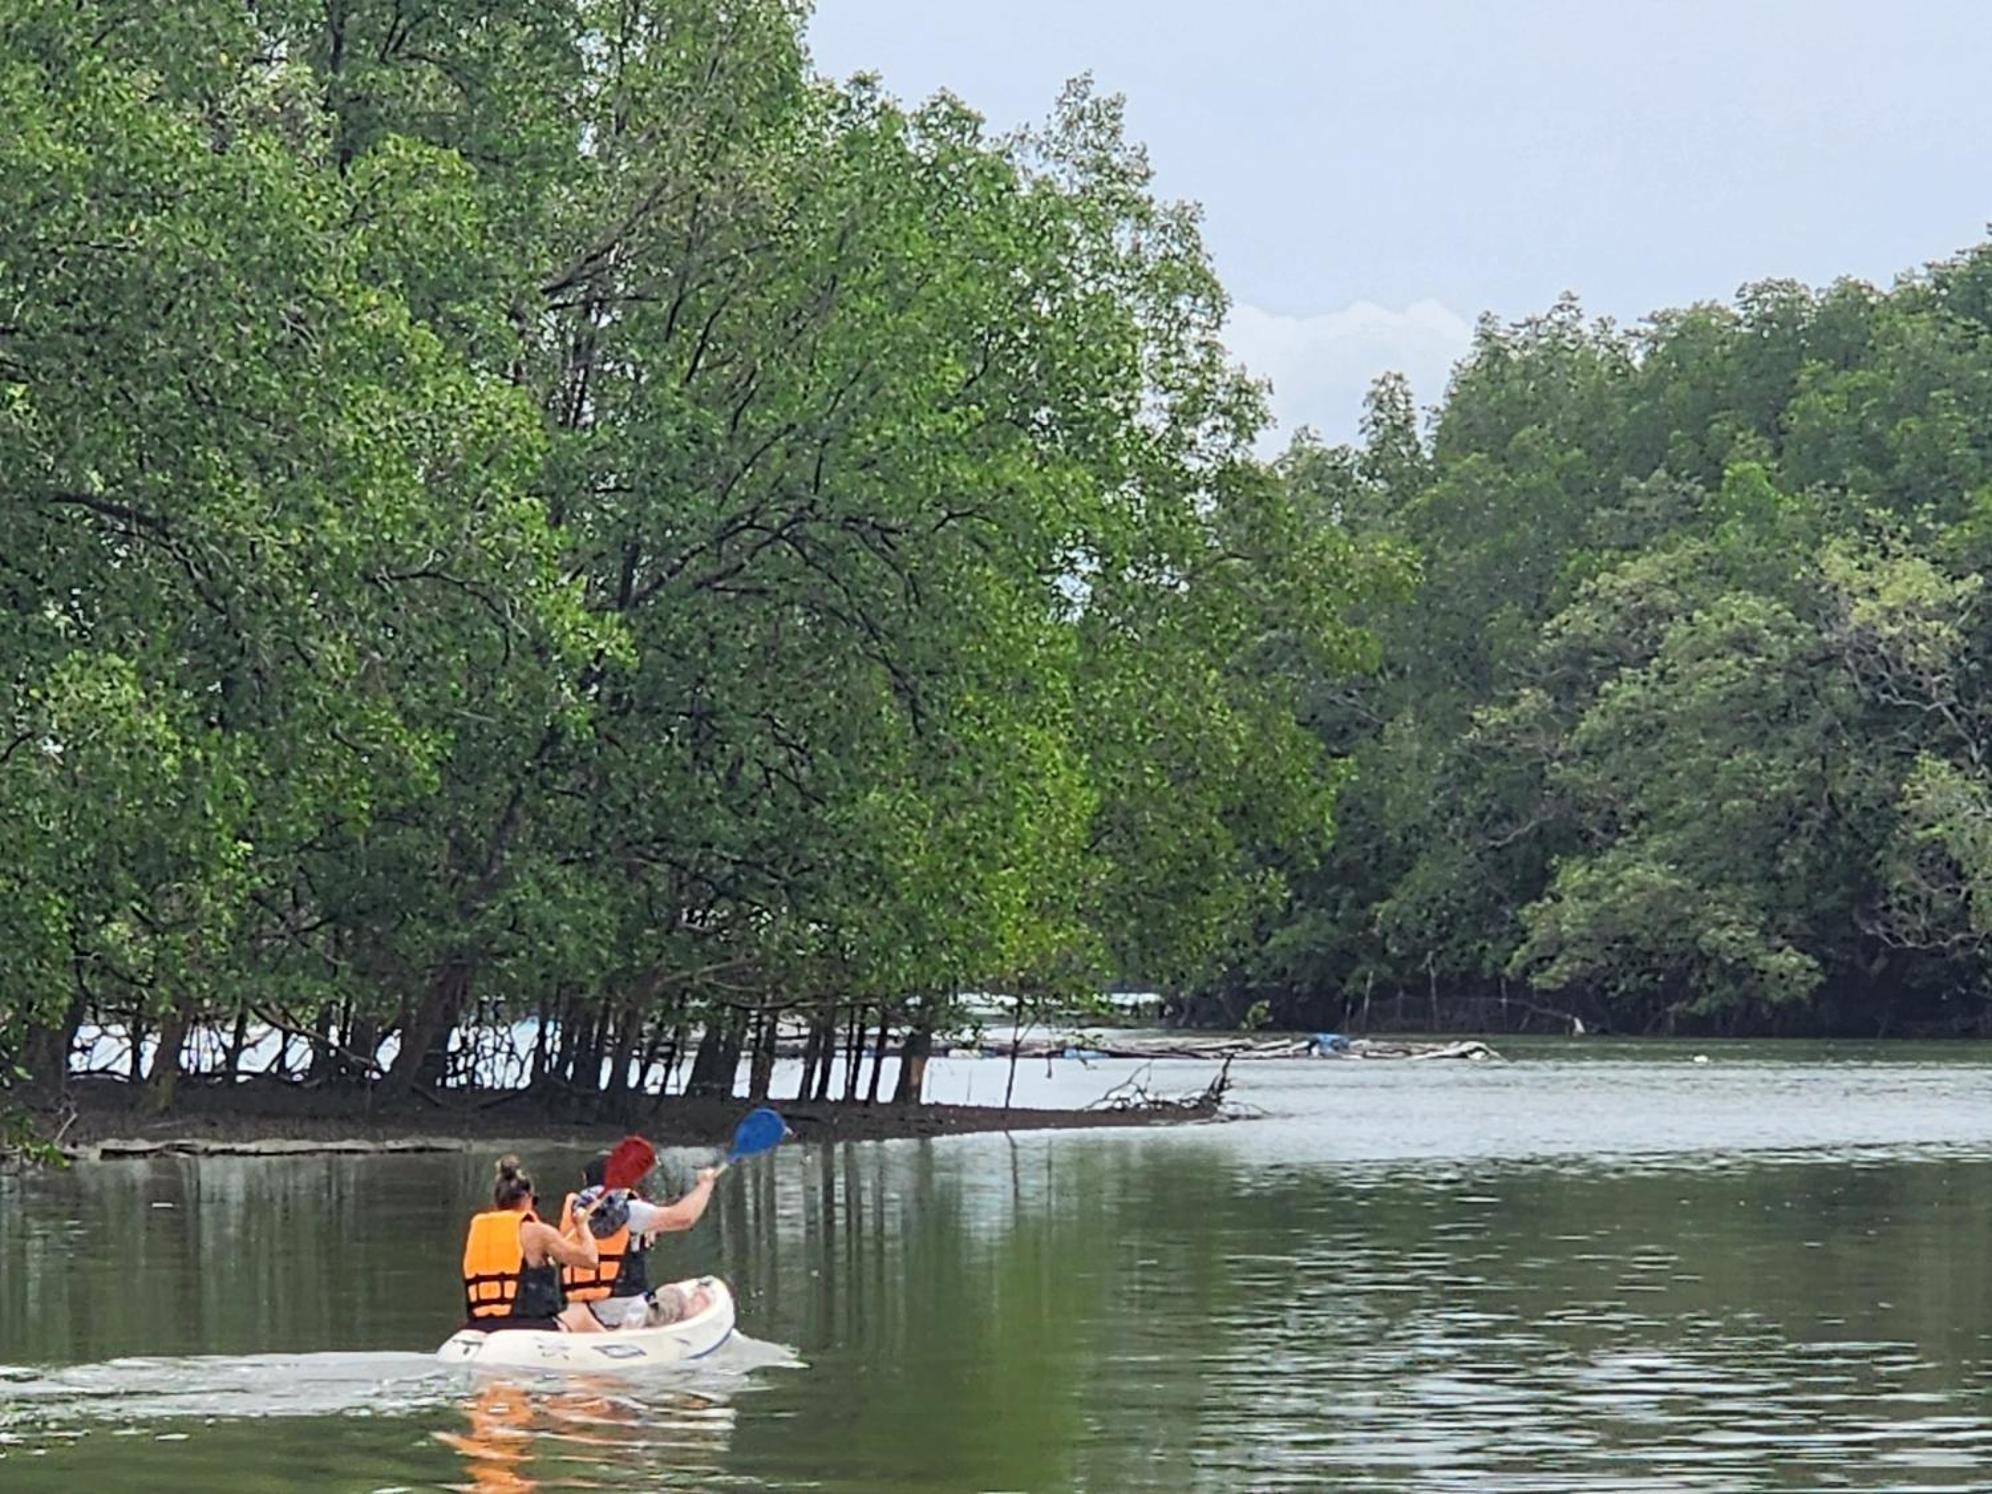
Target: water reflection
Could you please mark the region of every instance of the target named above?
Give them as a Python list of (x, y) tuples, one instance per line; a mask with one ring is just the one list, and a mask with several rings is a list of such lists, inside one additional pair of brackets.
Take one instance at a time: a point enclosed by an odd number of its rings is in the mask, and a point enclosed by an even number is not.
[[(802, 1488), (837, 1490), (1681, 1489), (1982, 1488), (1992, 1485), (1987, 1365), (1992, 1299), (1981, 1265), (1992, 1209), (1982, 1070), (1940, 1069), (1928, 1087), (1839, 1065), (1822, 1077), (1770, 1069), (1758, 1153), (1709, 1149), (1710, 1113), (1684, 1117), (1664, 1146), (1670, 1074), (1602, 1063), (1569, 1081), (1514, 1068), (1428, 1082), (1367, 1078), (1366, 1134), (1314, 1132), (1353, 1113), (1350, 1092), (1297, 1094), (1268, 1122), (1167, 1134), (982, 1137), (933, 1143), (789, 1149), (730, 1175), (704, 1228), (665, 1247), (664, 1275), (716, 1270), (734, 1282), (745, 1338), (736, 1357), (691, 1375), (479, 1380), (436, 1369), (425, 1355), (450, 1327), (461, 1222), (485, 1182), (481, 1156), (142, 1164), (0, 1183), (0, 1345), (0, 1479), (10, 1491), (137, 1475), (171, 1486)], [(1592, 1118), (1592, 1150), (1496, 1156), (1474, 1118), (1517, 1113), (1560, 1083), (1569, 1110)], [(1880, 1131), (1910, 1142), (1848, 1145), (1860, 1116), (1818, 1106), (1822, 1091), (1903, 1107)], [(1407, 1134), (1453, 1138), (1401, 1160)], [(530, 1158), (551, 1176), (573, 1161), (549, 1149)], [(1529, 1147), (1571, 1125), (1568, 1116), (1524, 1134)], [(1699, 1092), (1738, 1097), (1697, 1069)]]
[(463, 1479), (445, 1484), (452, 1489), (512, 1492), (544, 1488), (626, 1488), (639, 1473), (646, 1487), (706, 1486), (721, 1476), (735, 1416), (727, 1401), (711, 1395), (646, 1387), (633, 1394), (628, 1387), (604, 1379), (554, 1388), (483, 1379), (460, 1404), (465, 1428), (437, 1430), (435, 1440), (462, 1458)]
[(437, 1440), (463, 1456), (469, 1480), (449, 1487), (493, 1491), (535, 1490), (539, 1484), (524, 1471), (533, 1458), (533, 1418), (526, 1395), (519, 1388), (506, 1384), (491, 1384), (479, 1387), (464, 1408), (469, 1430), (464, 1432), (440, 1431)]
[[(1904, 1154), (1791, 1154), (1770, 1168), (1708, 1157), (1591, 1170), (1572, 1165), (1254, 1173), (1229, 1142), (1104, 1138), (821, 1154), (743, 1233), (766, 1242), (801, 1240), (822, 1269), (801, 1295), (785, 1274), (780, 1318), (799, 1343), (831, 1342), (850, 1376), (776, 1391), (807, 1419), (851, 1427), (887, 1488), (941, 1487), (965, 1468), (989, 1483), (1021, 1488), (1673, 1488), (1982, 1487), (1992, 1475), (1982, 1362), (1992, 1310), (1976, 1266), (1988, 1216), (1986, 1163)], [(746, 1425), (734, 1466), (771, 1487), (803, 1481), (805, 1468)]]

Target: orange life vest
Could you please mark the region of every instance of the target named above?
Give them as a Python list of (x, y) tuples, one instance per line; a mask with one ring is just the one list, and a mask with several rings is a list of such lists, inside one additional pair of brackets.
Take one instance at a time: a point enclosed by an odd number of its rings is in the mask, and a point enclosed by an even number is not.
[(522, 1224), (538, 1220), (531, 1211), (493, 1210), (476, 1214), (471, 1221), (462, 1258), (462, 1270), (467, 1318), (472, 1321), (518, 1316), (552, 1316), (561, 1310), (559, 1271), (552, 1263), (530, 1268), (525, 1262), (520, 1237)]
[[(562, 1277), (566, 1300), (588, 1302), (616, 1296), (638, 1296), (647, 1291), (647, 1275), (643, 1250), (638, 1246), (633, 1248), (630, 1227), (626, 1224), (613, 1234), (597, 1240), (598, 1262), (594, 1269), (563, 1266)], [(563, 1205), (563, 1226), (570, 1231), (587, 1226), (577, 1224), (575, 1212), (576, 1195), (569, 1193)]]

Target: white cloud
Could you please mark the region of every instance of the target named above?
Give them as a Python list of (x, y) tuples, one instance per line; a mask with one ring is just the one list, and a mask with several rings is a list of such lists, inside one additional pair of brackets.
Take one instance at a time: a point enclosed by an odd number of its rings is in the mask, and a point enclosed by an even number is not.
[(1437, 301), (1427, 299), (1397, 312), (1365, 301), (1325, 314), (1298, 317), (1274, 314), (1246, 304), (1235, 304), (1223, 334), (1229, 350), (1253, 375), (1270, 380), (1277, 427), (1261, 440), (1268, 453), (1280, 449), (1301, 425), (1313, 426), (1330, 443), (1357, 437), (1363, 396), (1374, 379), (1389, 370), (1404, 373), (1421, 408), (1440, 401), (1453, 364), (1468, 351), (1473, 330), (1470, 322)]

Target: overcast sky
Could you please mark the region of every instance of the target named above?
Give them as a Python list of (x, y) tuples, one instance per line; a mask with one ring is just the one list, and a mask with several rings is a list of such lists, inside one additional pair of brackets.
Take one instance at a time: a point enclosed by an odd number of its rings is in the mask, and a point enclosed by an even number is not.
[(1434, 402), (1478, 312), (1524, 316), (1571, 289), (1591, 311), (1632, 321), (1657, 308), (1730, 295), (1746, 280), (1785, 275), (1818, 284), (1846, 274), (1879, 282), (1980, 239), (1992, 214), (1992, 4), (1976, 0), (1185, 0), (818, 0), (810, 37), (819, 69), (837, 76), (870, 69), (907, 100), (950, 88), (1001, 128), (1043, 117), (1064, 79), (1084, 71), (1127, 99), (1131, 131), (1149, 147), (1162, 193), (1203, 203), (1208, 242), (1236, 304), (1228, 340), (1245, 363), (1273, 380), (1285, 428), (1307, 421), (1334, 439), (1352, 434), (1363, 387), (1381, 369), (1405, 370), (1423, 404)]

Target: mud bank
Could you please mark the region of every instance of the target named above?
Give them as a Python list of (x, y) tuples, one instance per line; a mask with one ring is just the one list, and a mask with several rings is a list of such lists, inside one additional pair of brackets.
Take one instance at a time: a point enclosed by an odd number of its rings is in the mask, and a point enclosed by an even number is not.
[[(394, 1152), (477, 1149), (501, 1144), (604, 1143), (636, 1130), (663, 1147), (720, 1145), (750, 1106), (746, 1100), (683, 1097), (649, 1098), (616, 1118), (590, 1119), (575, 1113), (577, 1106), (522, 1092), (413, 1096), (390, 1102), (364, 1092), (309, 1089), (294, 1085), (239, 1084), (227, 1089), (183, 1086), (167, 1114), (151, 1115), (131, 1085), (89, 1082), (74, 1089), (66, 1104), (42, 1112), (40, 1129), (74, 1161), (166, 1154), (278, 1155), (326, 1152)], [(881, 1140), (998, 1131), (1054, 1130), (1175, 1124), (1219, 1118), (1221, 1105), (1165, 1102), (1127, 1108), (1055, 1109), (938, 1104), (910, 1105), (773, 1100), (800, 1142)]]

